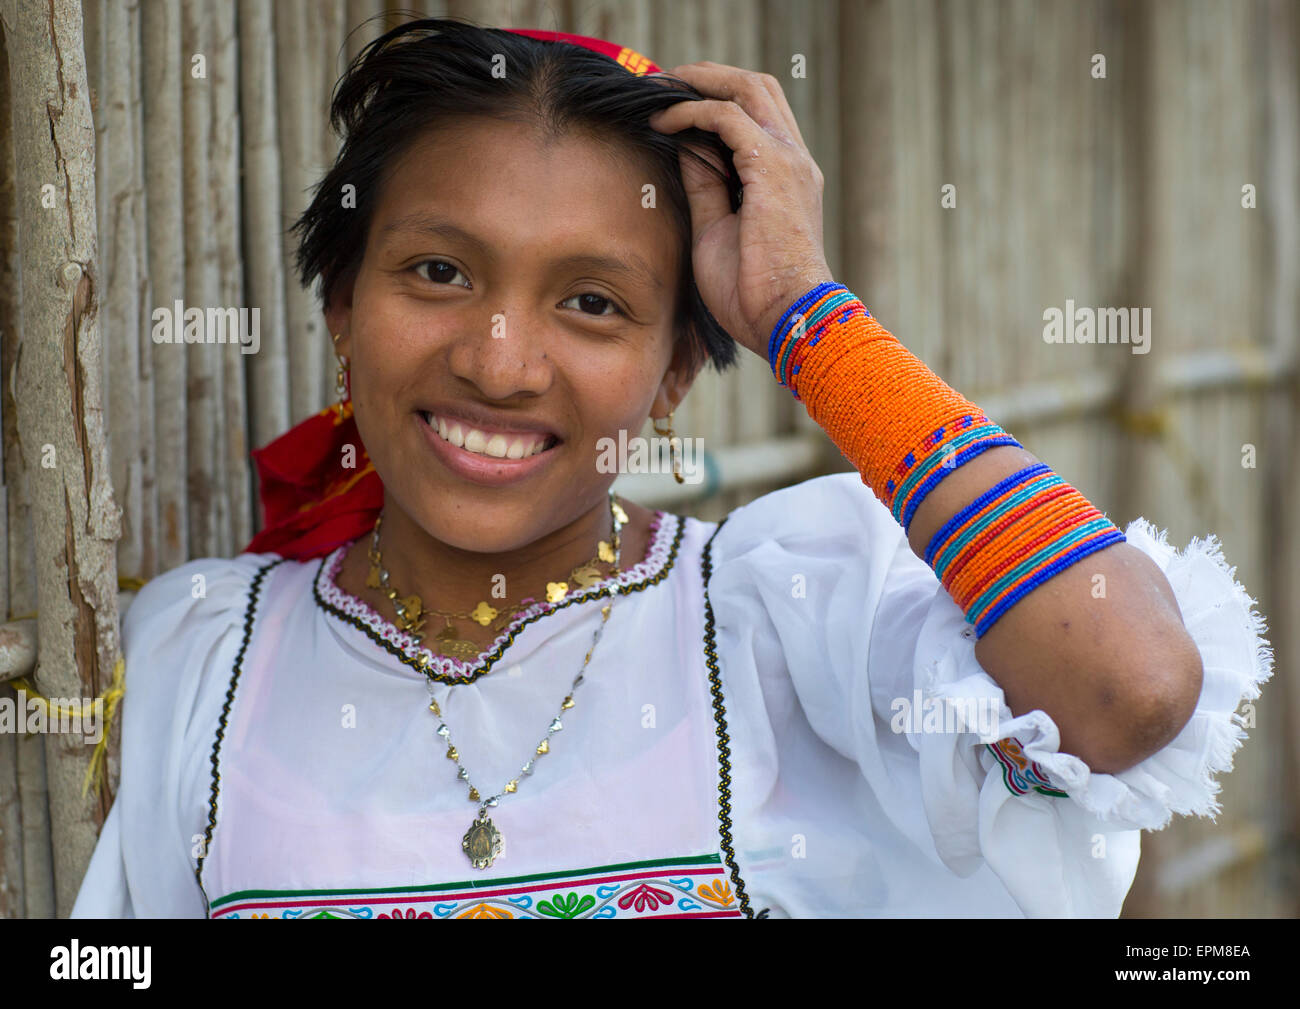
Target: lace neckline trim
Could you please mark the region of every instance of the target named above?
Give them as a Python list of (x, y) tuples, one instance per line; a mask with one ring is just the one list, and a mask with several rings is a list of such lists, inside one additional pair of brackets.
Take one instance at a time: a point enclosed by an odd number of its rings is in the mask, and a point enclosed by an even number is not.
[(318, 606), (360, 630), (404, 663), (419, 669), (431, 678), (443, 682), (469, 682), (491, 669), (524, 626), (572, 605), (591, 599), (640, 590), (661, 580), (672, 566), (684, 529), (684, 519), (672, 513), (656, 511), (649, 527), (649, 539), (645, 559), (611, 578), (569, 595), (556, 604), (542, 600), (519, 612), (486, 650), (470, 661), (434, 654), (430, 649), (418, 647), (414, 638), (397, 627), (364, 601), (341, 588), (336, 581), (350, 543), (343, 545), (324, 557), (314, 581), (313, 594)]

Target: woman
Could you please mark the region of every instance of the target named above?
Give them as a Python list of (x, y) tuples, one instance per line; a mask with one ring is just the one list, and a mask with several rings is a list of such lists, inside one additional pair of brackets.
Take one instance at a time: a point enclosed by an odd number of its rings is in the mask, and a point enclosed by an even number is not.
[[(346, 142), (299, 224), (302, 280), (317, 280), (339, 363), (339, 402), (258, 454), (268, 526), (238, 558), (197, 560), (151, 582), (125, 616), (128, 681), (120, 787), (74, 913), (235, 917), (765, 917), (855, 915), (1117, 915), (1138, 863), (1138, 830), (1215, 809), (1215, 780), (1244, 735), (1232, 712), (1271, 672), (1262, 623), (1210, 540), (1178, 554), (1142, 519), (1124, 532), (904, 349), (827, 270), (821, 239), (821, 176), (775, 79), (707, 62), (652, 79), (645, 57), (602, 41), (423, 20), (397, 28), (368, 46), (338, 85), (332, 112)], [(725, 368), (742, 352), (760, 353), (858, 469), (771, 493), (715, 524), (649, 510), (613, 496), (600, 448), (653, 418), (668, 424), (703, 363)]]

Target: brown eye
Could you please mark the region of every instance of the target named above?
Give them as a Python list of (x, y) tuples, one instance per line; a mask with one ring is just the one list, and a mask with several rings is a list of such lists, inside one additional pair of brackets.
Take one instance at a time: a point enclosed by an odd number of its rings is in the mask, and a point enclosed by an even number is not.
[[(578, 310), (583, 313), (598, 316), (610, 314), (621, 314), (619, 310), (610, 299), (593, 293), (584, 293), (568, 299), (560, 304), (567, 304), (574, 301), (578, 302)], [(613, 313), (605, 311), (606, 308), (611, 309)]]
[[(435, 260), (429, 260), (417, 264), (414, 268), (419, 275), (434, 283), (441, 284), (451, 284), (456, 276), (461, 275), (461, 271), (452, 264), (445, 261)], [(461, 286), (470, 286), (467, 282)]]

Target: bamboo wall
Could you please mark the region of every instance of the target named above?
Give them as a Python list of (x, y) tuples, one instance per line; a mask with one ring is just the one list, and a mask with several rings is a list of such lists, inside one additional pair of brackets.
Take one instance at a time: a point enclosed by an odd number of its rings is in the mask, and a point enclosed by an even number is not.
[[(666, 68), (707, 58), (777, 75), (826, 179), (826, 244), (831, 269), (916, 353), (1121, 524), (1140, 514), (1168, 529), (1175, 544), (1213, 531), (1270, 621), (1278, 668), (1223, 793), (1224, 816), (1149, 835), (1127, 915), (1294, 915), (1300, 811), (1300, 683), (1294, 671), (1300, 615), (1297, 428), (1297, 285), (1300, 268), (1300, 10), (1284, 0), (1146, 2), (867, 0), (577, 0), (558, 2), (425, 3), (423, 10), (505, 27), (541, 27), (606, 37), (643, 52)], [(314, 298), (293, 281), (286, 232), (337, 150), (325, 119), (331, 86), (346, 63), (385, 23), (360, 24), (384, 6), (367, 0), (55, 0), (71, 39), (83, 38), (94, 151), (95, 278), (99, 314), (80, 331), (102, 386), (102, 442), (121, 532), (89, 542), (116, 550), (117, 574), (145, 579), (194, 557), (235, 554), (256, 530), (250, 452), (333, 399), (333, 356)], [(85, 656), (116, 647), (112, 626), (87, 645), (70, 620), (53, 623), (60, 577), (47, 562), (59, 530), (41, 526), (54, 492), (31, 452), (44, 398), (39, 374), (11, 390), (21, 344), (54, 346), (42, 319), (37, 234), (39, 185), (59, 182), (28, 123), (43, 98), (41, 14), (3, 0), (0, 63), (0, 338), (3, 342), (4, 605), (13, 627), (41, 636), (42, 676), (104, 689), (103, 669)], [(773, 488), (846, 465), (756, 356), (745, 353), (739, 375), (704, 373), (674, 419), (679, 435), (702, 438), (717, 461), (722, 485), (704, 500), (684, 498), (667, 477), (625, 486), (637, 500), (712, 519)], [(67, 914), (107, 801), (73, 794), (87, 758), (40, 737), (0, 736), (0, 916)], [(1043, 310), (1069, 300), (1088, 306), (1149, 306), (1153, 318), (1152, 353), (1137, 356), (1124, 346), (1054, 346), (1042, 340)], [(261, 351), (152, 343), (150, 311), (176, 302), (261, 308)], [(75, 47), (62, 47), (63, 72), (75, 81)], [(91, 604), (115, 626), (115, 600)], [(1245, 184), (1256, 187), (1256, 209), (1241, 206)], [(1244, 445), (1256, 446), (1256, 468), (1242, 467)], [(792, 77), (795, 54), (806, 58), (807, 77)], [(1095, 53), (1106, 57), (1106, 77), (1093, 77)], [(955, 187), (956, 207), (940, 206), (946, 185)]]

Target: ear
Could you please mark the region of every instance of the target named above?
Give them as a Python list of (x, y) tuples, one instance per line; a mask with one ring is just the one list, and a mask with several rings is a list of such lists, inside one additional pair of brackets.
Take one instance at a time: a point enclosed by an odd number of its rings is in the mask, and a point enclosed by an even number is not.
[(691, 362), (688, 340), (683, 339), (676, 342), (671, 360), (653, 402), (650, 415), (652, 419), (663, 419), (680, 405), (689, 391), (699, 370), (703, 366), (703, 361)]
[(323, 313), (331, 340), (337, 335), (338, 339), (333, 341), (333, 352), (351, 359), (351, 325), (353, 290), (355, 279), (355, 271), (348, 271), (345, 275), (341, 275), (336, 281), (329, 304), (325, 308)]

